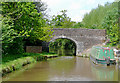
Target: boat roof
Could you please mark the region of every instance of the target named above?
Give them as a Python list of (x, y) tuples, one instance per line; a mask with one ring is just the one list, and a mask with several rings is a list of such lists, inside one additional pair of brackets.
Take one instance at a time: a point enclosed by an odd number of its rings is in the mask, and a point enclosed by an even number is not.
[(112, 48), (106, 47), (98, 46), (94, 46), (92, 47), (101, 49), (110, 50)]

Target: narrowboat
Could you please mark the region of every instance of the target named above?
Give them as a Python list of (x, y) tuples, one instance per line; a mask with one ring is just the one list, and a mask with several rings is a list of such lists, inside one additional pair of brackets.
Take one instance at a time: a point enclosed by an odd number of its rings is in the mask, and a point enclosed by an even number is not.
[(114, 55), (114, 52), (112, 48), (109, 48), (97, 46), (93, 46), (91, 50), (90, 56), (90, 60), (96, 64), (105, 64), (110, 65), (111, 64), (115, 64), (116, 62)]

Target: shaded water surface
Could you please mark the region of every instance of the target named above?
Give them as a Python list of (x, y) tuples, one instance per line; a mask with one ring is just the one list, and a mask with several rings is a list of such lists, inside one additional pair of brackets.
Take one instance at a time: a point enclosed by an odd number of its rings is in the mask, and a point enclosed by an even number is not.
[[(34, 64), (27, 66), (20, 70), (7, 75), (8, 76), (3, 77), (3, 80), (14, 81), (100, 81), (108, 81), (106, 80), (113, 81), (117, 81), (118, 79), (118, 70), (117, 66), (113, 65), (109, 66), (109, 67), (101, 65), (95, 65), (91, 63), (89, 59), (84, 58), (80, 57), (68, 56), (61, 56), (63, 57), (59, 57), (45, 61), (38, 62)], [(29, 67), (30, 66), (32, 67)]]
[(60, 56), (71, 56), (76, 55), (76, 54), (75, 50), (71, 50), (63, 49), (57, 49), (53, 50), (55, 49), (51, 49), (48, 51), (55, 53)]

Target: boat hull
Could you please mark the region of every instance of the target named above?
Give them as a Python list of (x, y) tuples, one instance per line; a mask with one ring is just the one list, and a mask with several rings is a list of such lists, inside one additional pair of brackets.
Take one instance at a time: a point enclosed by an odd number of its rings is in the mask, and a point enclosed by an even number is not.
[(103, 60), (97, 59), (91, 56), (90, 55), (90, 59), (93, 63), (98, 64), (107, 64), (108, 65), (112, 64), (116, 64), (116, 60)]

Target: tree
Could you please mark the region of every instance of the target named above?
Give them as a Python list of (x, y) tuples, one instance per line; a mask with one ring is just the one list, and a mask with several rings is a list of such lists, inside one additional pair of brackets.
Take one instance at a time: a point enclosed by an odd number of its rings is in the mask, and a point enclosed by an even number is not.
[(98, 8), (94, 9), (92, 9), (92, 10), (89, 14), (85, 14), (85, 15), (82, 22), (86, 28), (99, 29), (106, 29), (107, 33), (107, 37), (109, 38), (111, 43), (109, 44), (113, 46), (113, 45), (117, 45), (119, 43), (120, 39), (120, 32), (118, 28), (118, 16), (119, 18), (118, 9), (118, 3), (116, 2), (112, 2), (114, 3), (107, 3), (103, 6), (100, 6), (99, 4)]
[(112, 3), (107, 3), (103, 6), (101, 5), (97, 5), (99, 6), (95, 9), (92, 9), (90, 12), (90, 13), (85, 14), (82, 22), (86, 28), (97, 29), (101, 29), (103, 21), (108, 11), (112, 10), (113, 9), (117, 9), (118, 7), (118, 3), (114, 3), (116, 2)]
[(110, 45), (113, 45), (111, 46), (118, 44), (120, 40), (120, 38), (119, 34), (120, 36), (119, 31), (118, 24), (114, 24), (116, 25), (112, 25), (112, 28), (110, 34), (109, 32), (110, 43), (111, 41)]
[[(63, 55), (65, 51), (69, 51), (70, 52), (66, 54), (69, 54), (74, 55), (75, 53), (76, 46), (74, 42), (68, 39), (58, 39), (56, 40), (54, 41), (56, 42), (51, 42), (49, 48), (50, 48), (50, 52), (54, 52), (60, 54), (62, 54)], [(60, 53), (60, 51), (61, 51), (61, 52)]]
[(111, 45), (116, 45), (120, 40), (119, 32), (118, 21), (118, 9), (114, 9), (116, 8), (113, 9), (107, 12), (107, 14), (104, 19), (103, 22), (102, 26), (104, 26), (102, 28), (106, 29), (108, 37), (109, 39), (110, 37)]
[(82, 27), (83, 29), (84, 25), (81, 23), (83, 22), (77, 22), (79, 23), (74, 22), (76, 23), (73, 23), (73, 27), (71, 28), (81, 28)]
[(46, 15), (45, 11), (47, 10), (47, 5), (44, 3), (40, 1), (38, 2), (34, 2), (34, 3), (36, 6), (37, 11), (40, 13), (42, 13), (42, 15)]
[(46, 24), (46, 20), (44, 19), (42, 14), (37, 12), (37, 10), (35, 4), (32, 3), (34, 2), (8, 2), (6, 3), (1, 4), (3, 5), (3, 9), (2, 13), (3, 11), (3, 16), (7, 16), (6, 15), (11, 17), (12, 18), (14, 23), (14, 28), (12, 29), (15, 29), (20, 36), (24, 37), (28, 37), (32, 36), (33, 38), (33, 36), (37, 38), (38, 38), (36, 33), (40, 32), (39, 34), (41, 34), (41, 36), (39, 35), (39, 38), (42, 39), (43, 35), (42, 36), (42, 31), (44, 31), (48, 29), (42, 30), (45, 28), (41, 28), (46, 26), (45, 22)]
[(59, 12), (63, 13), (60, 15), (56, 15), (58, 16), (53, 15), (52, 22), (53, 27), (66, 28), (72, 28), (73, 24), (74, 23), (70, 20), (72, 19), (68, 17), (66, 13), (67, 11), (68, 10), (63, 10)]
[(18, 37), (18, 35), (14, 29), (12, 29), (13, 25), (13, 22), (12, 24), (8, 24), (12, 22), (11, 21), (10, 19), (12, 18), (8, 17), (3, 18), (1, 19), (2, 23), (1, 27), (2, 25), (1, 29), (2, 27), (2, 40), (1, 38), (2, 42), (0, 42), (2, 45), (2, 53), (5, 54), (9, 51), (6, 50), (10, 47), (11, 43), (15, 43), (13, 42), (16, 37)]
[[(32, 2), (2, 2), (2, 14), (3, 18), (5, 18), (10, 17), (10, 21), (4, 24), (6, 26), (1, 27), (4, 29), (7, 25), (7, 27), (12, 25), (13, 26), (9, 28), (10, 32), (12, 33), (10, 34), (14, 33), (12, 32), (11, 31), (16, 31), (15, 32), (17, 35), (18, 36), (14, 35), (12, 37), (14, 36), (15, 38), (13, 39), (14, 43), (13, 42), (13, 47), (16, 46), (19, 48), (19, 47), (23, 48), (23, 39), (31, 38), (30, 39), (30, 41), (34, 41), (38, 39), (41, 40), (48, 41), (50, 37), (50, 36), (52, 33), (50, 28), (48, 27), (46, 27), (46, 21), (43, 17), (42, 13), (37, 11), (36, 5)], [(8, 30), (7, 28), (6, 31)], [(3, 34), (5, 33), (4, 31)]]

